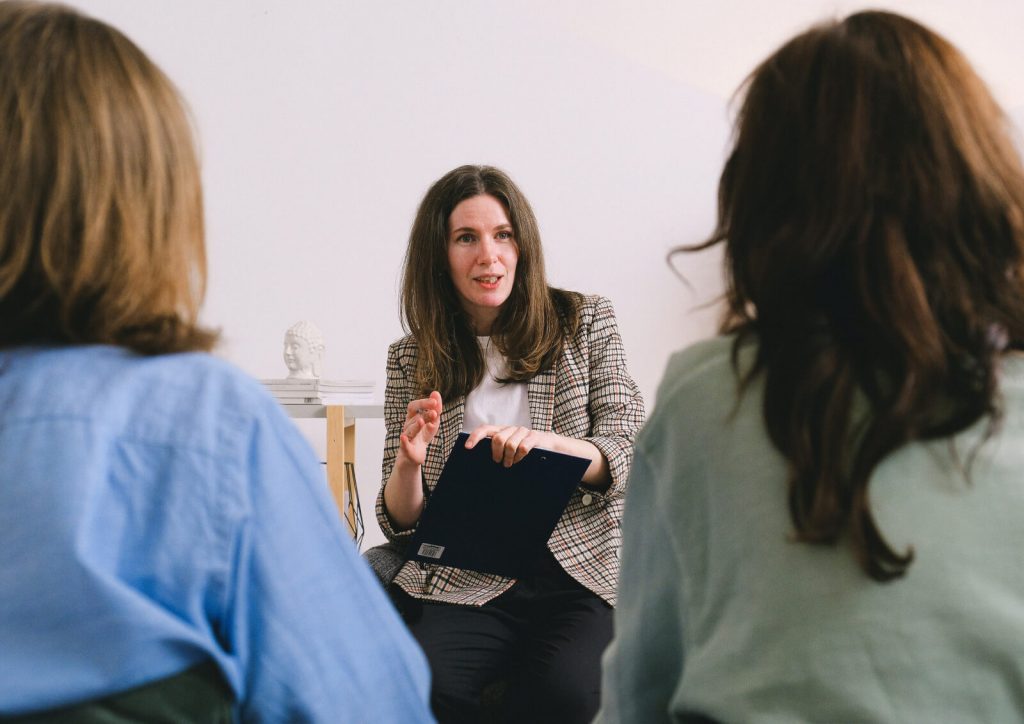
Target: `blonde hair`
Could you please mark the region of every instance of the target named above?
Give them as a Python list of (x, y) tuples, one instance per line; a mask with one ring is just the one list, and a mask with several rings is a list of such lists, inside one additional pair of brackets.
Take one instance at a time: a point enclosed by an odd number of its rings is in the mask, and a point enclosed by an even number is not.
[(61, 5), (2, 1), (0, 11), (0, 173), (0, 347), (29, 343), (115, 343), (148, 354), (211, 348), (217, 335), (198, 326), (198, 310), (205, 292), (206, 272), (202, 192), (191, 124), (176, 88), (143, 52), (116, 29)]

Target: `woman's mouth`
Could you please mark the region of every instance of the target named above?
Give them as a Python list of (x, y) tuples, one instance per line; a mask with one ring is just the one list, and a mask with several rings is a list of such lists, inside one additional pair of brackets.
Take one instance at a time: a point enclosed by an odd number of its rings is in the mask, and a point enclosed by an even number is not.
[(492, 290), (497, 288), (502, 278), (501, 276), (493, 275), (489, 276), (485, 276), (477, 277), (473, 280), (486, 289)]

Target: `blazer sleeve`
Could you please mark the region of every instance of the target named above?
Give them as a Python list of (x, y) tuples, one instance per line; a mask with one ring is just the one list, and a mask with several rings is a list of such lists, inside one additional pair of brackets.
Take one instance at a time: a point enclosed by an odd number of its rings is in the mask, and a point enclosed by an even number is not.
[(611, 302), (605, 298), (598, 296), (589, 329), (589, 373), (590, 379), (588, 404), (591, 421), (591, 433), (584, 438), (596, 446), (604, 455), (608, 462), (612, 485), (604, 495), (617, 497), (625, 493), (632, 458), (634, 441), (644, 421), (645, 409), (639, 389), (627, 370), (626, 355)]
[(399, 438), (405, 421), (407, 406), (416, 396), (406, 365), (408, 361), (402, 351), (405, 347), (402, 340), (389, 346), (386, 373), (384, 415), (386, 436), (382, 464), (382, 480), (375, 506), (376, 517), (383, 533), (391, 542), (404, 543), (410, 538), (415, 527), (405, 530), (396, 529), (386, 510), (384, 502), (384, 487), (392, 472), (400, 442)]

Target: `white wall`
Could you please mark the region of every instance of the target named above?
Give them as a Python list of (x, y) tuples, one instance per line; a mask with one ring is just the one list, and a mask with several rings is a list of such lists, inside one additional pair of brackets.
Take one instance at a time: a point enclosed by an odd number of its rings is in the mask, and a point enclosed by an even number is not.
[[(716, 252), (687, 256), (678, 263), (694, 289), (680, 285), (663, 260), (669, 247), (703, 239), (712, 228), (716, 183), (729, 131), (726, 99), (749, 68), (795, 31), (852, 4), (802, 0), (766, 4), (733, 0), (715, 3), (510, 0), (498, 2), (399, 0), (71, 0), (75, 5), (120, 27), (152, 56), (179, 85), (195, 113), (204, 159), (210, 280), (204, 319), (224, 329), (223, 355), (257, 377), (284, 376), (281, 347), (284, 329), (299, 319), (311, 319), (324, 331), (328, 346), (324, 377), (374, 379), (382, 399), (386, 345), (400, 335), (396, 286), (409, 226), (424, 190), (441, 174), (461, 163), (489, 163), (505, 168), (524, 188), (540, 219), (551, 283), (610, 297), (616, 307), (632, 370), (649, 403), (669, 352), (714, 330), (715, 311), (701, 306), (720, 291)], [(1024, 24), (1024, 2), (877, 2), (914, 15), (944, 32), (978, 64), (1005, 105), (1024, 121), (1024, 51), (1017, 35)], [(373, 518), (383, 434), (382, 422), (363, 421), (358, 430), (357, 464), (369, 545), (383, 540)], [(306, 421), (302, 428), (322, 453), (323, 423)]]

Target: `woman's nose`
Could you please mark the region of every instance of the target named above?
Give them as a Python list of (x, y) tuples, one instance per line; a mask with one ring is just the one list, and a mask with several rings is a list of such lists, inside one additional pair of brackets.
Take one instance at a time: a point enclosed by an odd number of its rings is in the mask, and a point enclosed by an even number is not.
[(483, 264), (489, 264), (497, 259), (498, 255), (497, 251), (498, 247), (496, 241), (492, 238), (486, 237), (481, 240), (478, 249), (478, 263)]

